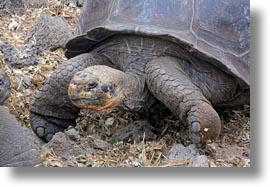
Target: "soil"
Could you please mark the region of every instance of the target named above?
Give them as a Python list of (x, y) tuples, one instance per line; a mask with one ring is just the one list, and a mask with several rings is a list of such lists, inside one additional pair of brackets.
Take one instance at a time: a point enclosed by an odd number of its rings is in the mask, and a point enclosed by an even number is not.
[[(81, 110), (75, 129), (79, 134), (79, 139), (73, 143), (83, 149), (89, 147), (94, 140), (105, 141), (106, 148), (96, 149), (90, 153), (67, 157), (55, 154), (49, 149), (43, 152), (44, 161), (43, 166), (50, 166), (99, 167), (122, 166), (125, 167), (169, 167), (174, 165), (172, 164), (163, 165), (163, 162), (168, 152), (173, 145), (180, 143), (187, 146), (191, 143), (187, 135), (187, 128), (167, 110), (165, 109), (161, 111), (154, 110), (147, 115), (116, 110), (109, 111), (101, 113), (92, 113), (86, 110)], [(199, 149), (200, 153), (207, 156), (210, 167), (250, 167), (250, 106), (246, 105), (238, 108), (219, 108), (217, 110), (222, 120), (222, 129), (221, 134), (215, 142), (209, 142), (206, 147)], [(30, 128), (29, 117), (29, 105), (32, 98), (38, 91), (56, 68), (62, 61), (66, 60), (63, 49), (58, 49), (55, 51), (46, 51), (42, 53), (38, 65), (33, 65), (19, 68), (11, 67), (0, 52), (0, 69), (6, 70), (11, 78), (12, 82), (12, 92), (11, 96), (5, 105), (20, 123), (24, 127)], [(63, 17), (74, 29), (74, 34), (76, 31), (76, 24), (81, 8), (71, 3), (67, 5), (56, 0), (46, 0), (47, 5), (55, 5), (41, 8), (26, 9), (23, 15), (0, 16), (0, 41), (7, 41), (16, 46), (23, 45), (24, 41), (38, 16), (43, 12)], [(150, 124), (156, 129), (154, 131), (157, 136), (155, 141), (147, 141), (144, 139), (139, 142), (118, 142), (111, 145), (106, 145), (106, 143), (115, 132), (120, 129), (137, 120), (146, 118), (150, 116)], [(57, 7), (58, 4), (62, 6)]]

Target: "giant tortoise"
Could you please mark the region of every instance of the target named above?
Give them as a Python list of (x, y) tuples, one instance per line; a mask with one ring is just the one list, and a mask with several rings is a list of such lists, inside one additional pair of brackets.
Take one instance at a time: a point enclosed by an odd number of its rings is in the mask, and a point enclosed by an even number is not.
[(250, 12), (249, 0), (166, 0), (134, 0), (87, 0), (84, 4), (78, 23), (78, 36), (68, 42), (66, 56), (69, 60), (62, 63), (54, 72), (38, 94), (34, 98), (30, 107), (32, 127), (39, 137), (49, 141), (56, 132), (62, 131), (70, 125), (74, 125), (79, 112), (81, 108), (90, 108), (93, 112), (106, 110), (117, 107), (133, 111), (146, 111), (158, 100), (171, 110), (181, 121), (189, 126), (191, 139), (195, 143), (204, 143), (208, 140), (214, 139), (219, 135), (221, 128), (220, 117), (213, 107), (243, 105), (249, 103), (250, 87), (249, 34)]

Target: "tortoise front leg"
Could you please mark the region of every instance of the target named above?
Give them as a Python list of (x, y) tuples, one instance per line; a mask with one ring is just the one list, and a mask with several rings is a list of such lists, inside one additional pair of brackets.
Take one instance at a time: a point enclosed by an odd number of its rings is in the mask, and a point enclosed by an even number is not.
[(96, 54), (87, 53), (77, 56), (62, 63), (53, 73), (50, 78), (43, 86), (39, 93), (33, 98), (30, 108), (30, 120), (32, 128), (38, 136), (46, 141), (50, 141), (54, 134), (59, 131), (63, 131), (70, 125), (75, 125), (75, 121), (80, 110), (72, 104), (68, 96), (68, 88), (70, 81), (75, 73), (93, 65), (102, 64), (106, 63), (106, 60), (100, 56)]
[(200, 89), (193, 84), (191, 80), (188, 76), (182, 69), (180, 65), (181, 61), (179, 59), (168, 57), (161, 57), (150, 61), (147, 65), (146, 71), (147, 77), (147, 84), (150, 91), (153, 95), (167, 106), (175, 115), (179, 116), (180, 120), (185, 123), (189, 125), (192, 141), (195, 143), (203, 143), (207, 140), (214, 139), (220, 134), (221, 124), (219, 116), (212, 106), (210, 102), (205, 98)]

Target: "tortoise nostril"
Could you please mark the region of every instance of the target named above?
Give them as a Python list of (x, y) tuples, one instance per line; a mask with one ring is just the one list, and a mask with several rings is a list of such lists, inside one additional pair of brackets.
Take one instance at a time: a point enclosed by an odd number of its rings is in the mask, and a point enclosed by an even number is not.
[(86, 91), (88, 91), (92, 90), (92, 89), (97, 87), (98, 84), (94, 82), (95, 83), (89, 83), (86, 87)]

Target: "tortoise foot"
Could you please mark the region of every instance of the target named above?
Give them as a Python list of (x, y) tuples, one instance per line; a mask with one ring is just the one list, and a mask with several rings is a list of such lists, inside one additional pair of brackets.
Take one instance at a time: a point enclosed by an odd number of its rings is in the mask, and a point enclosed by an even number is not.
[(190, 133), (190, 137), (193, 143), (198, 144), (205, 144), (208, 140), (212, 140), (218, 137), (220, 133), (221, 125), (220, 119), (218, 115), (215, 110), (214, 110), (210, 104), (204, 102), (200, 102), (195, 105), (195, 106), (191, 107), (190, 111), (188, 112), (187, 123), (189, 125)]
[(39, 137), (45, 141), (48, 142), (51, 140), (55, 133), (60, 132), (60, 131), (63, 132), (65, 128), (45, 119), (45, 118), (47, 118), (42, 116), (31, 112), (30, 116), (32, 128), (33, 130), (37, 135)]

